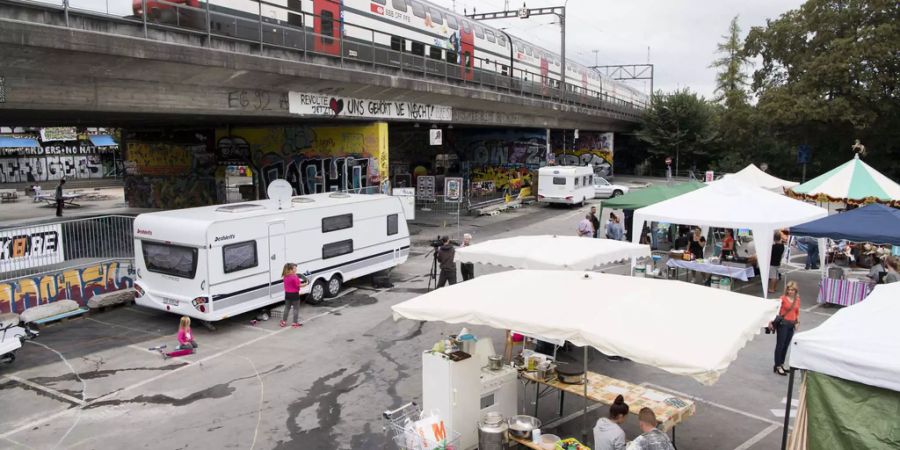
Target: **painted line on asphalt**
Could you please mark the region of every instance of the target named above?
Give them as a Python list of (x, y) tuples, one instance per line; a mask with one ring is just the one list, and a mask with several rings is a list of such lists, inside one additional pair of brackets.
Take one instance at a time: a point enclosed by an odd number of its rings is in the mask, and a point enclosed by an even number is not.
[(649, 387), (687, 398), (693, 401), (702, 403), (750, 418), (781, 427), (783, 425), (776, 421), (748, 412), (744, 411), (725, 405), (708, 400), (672, 389), (654, 384), (650, 383), (641, 383), (641, 386)]
[(250, 446), (250, 450), (253, 450), (257, 441), (259, 428), (260, 426), (264, 401), (265, 388), (264, 387), (264, 381), (252, 360), (247, 357), (242, 357), (249, 362), (254, 371), (255, 375), (259, 382), (260, 388), (260, 395), (258, 405), (258, 410), (256, 426), (254, 430), (253, 438)]
[(131, 306), (129, 307), (121, 308), (122, 310), (143, 315), (152, 316), (156, 316), (157, 314), (142, 310), (140, 307), (135, 306)]
[(801, 311), (806, 312), (812, 312), (813, 310), (818, 308), (822, 306), (822, 304), (820, 303), (815, 304), (815, 305), (805, 309), (801, 309)]
[(138, 332), (143, 334), (147, 334), (154, 335), (158, 337), (167, 336), (156, 332), (142, 329), (135, 328), (124, 325), (118, 324), (111, 322), (103, 321), (90, 317), (86, 317), (85, 320), (91, 321), (105, 325), (125, 329), (131, 331)]
[(63, 393), (53, 389), (13, 375), (5, 375), (4, 378), (39, 390), (72, 403), (83, 406), (87, 404), (87, 402)]
[(764, 429), (740, 445), (734, 449), (737, 450), (745, 450), (750, 448), (757, 443), (763, 439), (774, 431), (781, 427), (773, 424)]
[(26, 449), (32, 450), (35, 448), (14, 440), (6, 437), (5, 437), (1, 439), (3, 439), (15, 445)]
[(274, 330), (269, 330), (255, 325), (241, 324), (240, 324), (242, 327), (250, 329), (267, 333), (271, 334), (277, 332)]

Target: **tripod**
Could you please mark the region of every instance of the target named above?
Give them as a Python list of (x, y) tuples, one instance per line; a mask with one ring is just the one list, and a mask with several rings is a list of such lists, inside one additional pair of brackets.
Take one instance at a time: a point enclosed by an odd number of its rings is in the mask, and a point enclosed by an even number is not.
[(437, 248), (432, 246), (432, 249), (429, 253), (425, 255), (426, 259), (430, 254), (432, 257), (432, 263), (431, 268), (429, 274), (427, 274), (429, 282), (428, 283), (427, 291), (432, 291), (432, 283), (434, 283), (434, 289), (438, 288), (437, 287), (437, 275), (438, 271)]

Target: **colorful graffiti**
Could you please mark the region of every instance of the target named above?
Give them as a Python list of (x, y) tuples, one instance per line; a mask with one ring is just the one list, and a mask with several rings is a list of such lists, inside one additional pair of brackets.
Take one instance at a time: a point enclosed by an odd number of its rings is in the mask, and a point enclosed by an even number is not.
[(178, 144), (134, 141), (129, 142), (126, 149), (125, 174), (125, 197), (130, 207), (177, 209), (214, 204), (217, 200), (215, 172), (217, 168), (215, 154), (209, 151), (205, 144)]
[(83, 306), (93, 296), (131, 287), (134, 281), (129, 272), (131, 262), (117, 261), (99, 264), (77, 269), (67, 269), (57, 273), (26, 277), (0, 283), (0, 313), (14, 312), (19, 313), (28, 308), (64, 299), (71, 299)]
[(248, 128), (221, 129), (216, 131), (217, 152), (221, 155), (248, 155), (261, 174), (258, 180), (262, 192), (273, 179), (284, 179), (293, 185), (298, 195), (332, 191), (354, 190), (359, 191), (369, 187), (378, 186), (389, 177), (388, 124), (379, 122), (371, 125), (320, 127)]
[(614, 153), (613, 138), (613, 133), (606, 133), (583, 131), (579, 133), (579, 137), (572, 145), (571, 132), (567, 137), (567, 144), (563, 146), (561, 133), (553, 133), (551, 144), (558, 165), (592, 165), (596, 173), (602, 176), (611, 176), (613, 172), (613, 157)]

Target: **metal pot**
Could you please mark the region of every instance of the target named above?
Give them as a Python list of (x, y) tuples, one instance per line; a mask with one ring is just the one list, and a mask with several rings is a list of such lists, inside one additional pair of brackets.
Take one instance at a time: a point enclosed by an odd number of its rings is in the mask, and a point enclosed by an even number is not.
[(489, 363), (489, 369), (494, 371), (502, 369), (503, 364), (503, 360), (502, 356), (498, 355), (492, 355), (488, 357)]
[(508, 430), (512, 436), (522, 439), (531, 439), (532, 433), (533, 430), (540, 427), (542, 423), (538, 418), (526, 415), (518, 415), (509, 418), (507, 421), (509, 427)]
[(547, 381), (553, 378), (555, 374), (556, 370), (556, 365), (552, 364), (543, 364), (538, 367), (537, 372), (537, 378), (542, 381)]
[(556, 368), (558, 378), (561, 383), (572, 384), (583, 384), (583, 376), (584, 372), (582, 367), (578, 364), (562, 364)]
[(508, 445), (508, 425), (504, 420), (502, 415), (498, 412), (491, 411), (485, 414), (478, 424), (478, 446), (479, 450), (505, 450)]

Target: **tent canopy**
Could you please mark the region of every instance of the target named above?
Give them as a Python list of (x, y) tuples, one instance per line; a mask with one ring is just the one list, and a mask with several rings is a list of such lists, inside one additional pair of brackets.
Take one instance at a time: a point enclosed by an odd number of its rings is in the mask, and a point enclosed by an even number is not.
[(880, 244), (900, 245), (900, 210), (879, 204), (872, 204), (846, 212), (830, 216), (790, 228), (791, 235), (808, 236), (819, 238), (844, 239), (857, 242), (869, 242)]
[(685, 183), (675, 184), (670, 186), (665, 184), (657, 185), (653, 185), (646, 188), (632, 190), (627, 194), (602, 201), (601, 205), (603, 209), (616, 209), (620, 210), (641, 208), (665, 200), (705, 187), (705, 184), (693, 180)]
[(513, 270), (484, 276), (445, 288), (438, 289), (392, 307), (395, 318), (490, 326), (497, 329), (517, 330), (527, 334), (568, 341), (580, 346), (592, 346), (607, 355), (617, 355), (676, 374), (690, 376), (705, 384), (713, 384), (736, 357), (739, 350), (773, 318), (779, 306), (778, 302), (682, 282), (570, 271)]
[(573, 236), (522, 236), (492, 240), (456, 249), (456, 260), (461, 262), (478, 263), (524, 269), (544, 269), (591, 270), (597, 267), (624, 260), (650, 256), (650, 246), (606, 239), (590, 239)]
[(900, 185), (876, 170), (864, 162), (856, 155), (853, 159), (824, 174), (791, 189), (789, 194), (815, 199), (824, 196), (830, 201), (860, 201), (870, 198), (875, 198), (883, 202), (900, 201)]
[(791, 367), (810, 370), (840, 378), (900, 392), (900, 329), (897, 325), (897, 319), (900, 315), (900, 283), (877, 285), (864, 301), (841, 310), (814, 329), (796, 334), (793, 339), (789, 363)]
[[(768, 278), (772, 244), (774, 231), (827, 216), (827, 210), (757, 187), (732, 179), (724, 179), (709, 184), (707, 188), (697, 190), (635, 211), (634, 216), (634, 229), (643, 229), (644, 223), (653, 221), (689, 225), (731, 228), (750, 228), (753, 234), (758, 259), (764, 298), (767, 287), (765, 282)], [(637, 242), (640, 237), (639, 232), (632, 236), (632, 241)]]
[(763, 171), (752, 163), (743, 169), (733, 174), (726, 174), (724, 178), (733, 178), (750, 185), (777, 192), (778, 193), (783, 193), (784, 189), (794, 187), (800, 183), (785, 180), (778, 178)]

